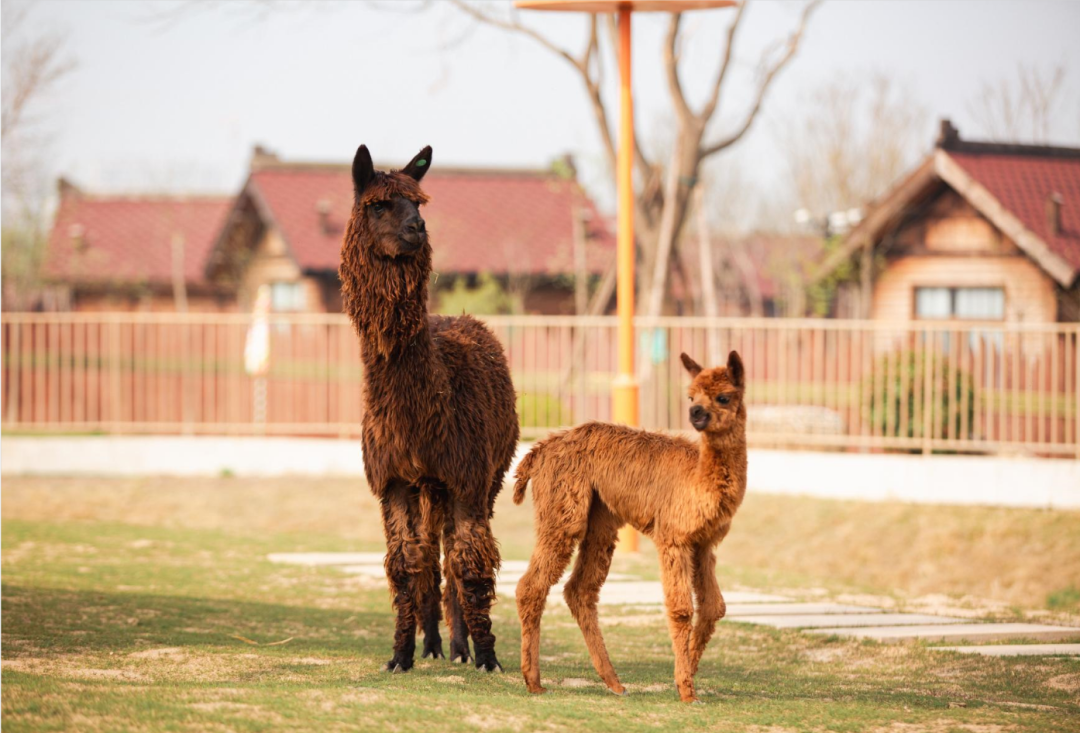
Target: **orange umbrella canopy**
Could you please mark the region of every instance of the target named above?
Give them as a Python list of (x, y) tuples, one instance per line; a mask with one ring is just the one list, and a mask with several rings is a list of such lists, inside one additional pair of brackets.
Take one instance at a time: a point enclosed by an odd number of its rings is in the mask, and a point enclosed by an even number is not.
[(624, 9), (636, 12), (673, 12), (728, 7), (736, 4), (735, 0), (515, 0), (515, 6), (522, 9), (583, 12), (594, 13), (614, 13)]

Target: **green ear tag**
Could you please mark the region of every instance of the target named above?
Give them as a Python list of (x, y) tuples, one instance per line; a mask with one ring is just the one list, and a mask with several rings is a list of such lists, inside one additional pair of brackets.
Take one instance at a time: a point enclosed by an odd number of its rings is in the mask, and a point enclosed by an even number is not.
[(427, 160), (425, 159), (420, 159), (416, 161), (416, 165), (419, 167), (425, 166), (427, 164)]

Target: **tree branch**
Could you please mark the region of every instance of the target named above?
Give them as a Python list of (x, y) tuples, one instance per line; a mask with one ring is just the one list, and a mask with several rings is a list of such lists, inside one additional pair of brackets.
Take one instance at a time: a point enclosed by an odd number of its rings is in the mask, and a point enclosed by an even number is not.
[(682, 13), (672, 13), (664, 46), (664, 65), (669, 92), (674, 102), (677, 114), (681, 122), (685, 123), (694, 116), (686, 100), (679, 77), (678, 69), (679, 55), (679, 32)]
[(579, 61), (571, 54), (536, 31), (515, 21), (507, 20), (493, 16), (481, 11), (464, 0), (450, 0), (456, 7), (476, 20), (495, 27), (519, 33), (531, 38), (549, 50), (559, 55), (580, 70)]
[(767, 71), (761, 81), (754, 103), (741, 126), (729, 136), (710, 146), (703, 148), (701, 152), (702, 159), (718, 152), (730, 146), (739, 140), (751, 127), (762, 105), (764, 98), (774, 79), (792, 59), (796, 52), (811, 15), (821, 5), (821, 0), (811, 0), (804, 8), (798, 27), (788, 39), (785, 52), (781, 56)]
[(738, 7), (736, 14), (728, 30), (727, 41), (723, 58), (710, 96), (699, 116), (702, 123), (707, 123), (712, 117), (718, 105), (723, 84), (732, 58), (735, 38), (748, 1), (744, 0)]

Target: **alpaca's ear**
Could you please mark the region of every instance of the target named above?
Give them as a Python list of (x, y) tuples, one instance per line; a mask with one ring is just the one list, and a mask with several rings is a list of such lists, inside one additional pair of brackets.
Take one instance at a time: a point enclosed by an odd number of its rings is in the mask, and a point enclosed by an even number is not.
[(692, 358), (685, 353), (681, 353), (681, 360), (685, 368), (692, 378), (695, 378), (704, 369), (698, 364)]
[(423, 178), (430, 166), (432, 158), (432, 147), (426, 146), (418, 153), (402, 171), (405, 174), (411, 177), (418, 182)]
[(733, 385), (740, 388), (744, 387), (745, 381), (745, 375), (743, 363), (739, 354), (733, 350), (729, 354), (727, 364), (727, 372), (729, 380)]
[(355, 193), (358, 198), (368, 186), (374, 177), (374, 169), (371, 157), (366, 145), (360, 145), (356, 153), (352, 166), (352, 173), (354, 184)]

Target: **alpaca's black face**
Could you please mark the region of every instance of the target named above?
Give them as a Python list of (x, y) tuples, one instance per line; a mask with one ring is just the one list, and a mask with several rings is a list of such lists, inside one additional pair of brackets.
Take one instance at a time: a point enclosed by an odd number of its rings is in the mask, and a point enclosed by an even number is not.
[(419, 210), (419, 205), (403, 196), (394, 196), (387, 199), (380, 199), (367, 203), (364, 207), (364, 214), (368, 223), (367, 229), (371, 246), (375, 247), (381, 255), (388, 257), (405, 257), (414, 255), (422, 249), (427, 242), (427, 234), (425, 222)]
[(424, 147), (401, 171), (375, 172), (369, 151), (362, 144), (357, 152), (352, 167), (355, 195), (355, 203), (351, 228), (355, 235), (351, 243), (348, 234), (342, 251), (352, 244), (378, 256), (393, 258), (410, 258), (428, 250), (428, 237), (425, 222), (420, 213), (420, 207), (429, 200), (420, 188), (419, 183), (430, 167), (432, 151), (430, 147)]

